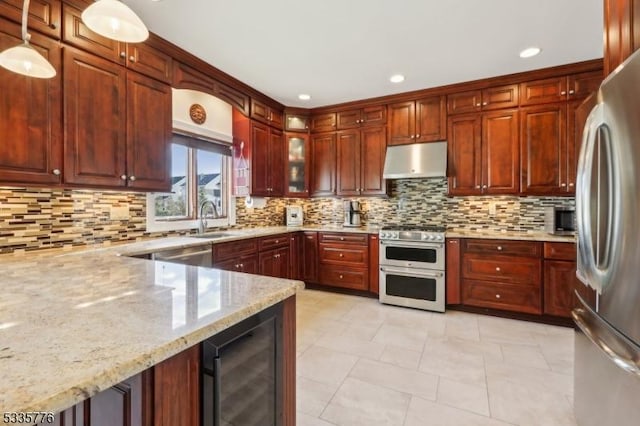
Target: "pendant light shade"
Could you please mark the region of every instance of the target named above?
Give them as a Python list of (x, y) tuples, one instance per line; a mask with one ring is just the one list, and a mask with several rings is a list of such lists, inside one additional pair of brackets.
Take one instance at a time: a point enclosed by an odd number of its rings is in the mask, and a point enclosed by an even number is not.
[(149, 35), (148, 30), (142, 21), (130, 8), (120, 1), (116, 0), (98, 0), (86, 8), (81, 15), (82, 20), (89, 29), (105, 37), (115, 40), (134, 43), (141, 42), (147, 39)]
[(1, 66), (11, 71), (31, 77), (42, 78), (51, 78), (56, 75), (56, 71), (50, 63), (26, 41), (22, 44), (8, 49), (0, 53), (0, 66)]
[(31, 77), (42, 78), (53, 78), (56, 74), (56, 70), (47, 60), (47, 59), (34, 49), (29, 43), (30, 36), (27, 32), (27, 24), (29, 5), (29, 0), (24, 0), (23, 6), (22, 23), (22, 34), (23, 44), (7, 49), (0, 53), (0, 65), (8, 70)]

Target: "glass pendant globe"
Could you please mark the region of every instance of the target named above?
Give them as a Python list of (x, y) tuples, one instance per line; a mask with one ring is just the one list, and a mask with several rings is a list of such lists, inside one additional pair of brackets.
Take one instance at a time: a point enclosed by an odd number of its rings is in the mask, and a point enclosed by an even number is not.
[(120, 1), (116, 0), (98, 0), (86, 8), (81, 15), (82, 20), (89, 29), (105, 37), (118, 41), (134, 43), (141, 42), (147, 39), (149, 35), (148, 30), (142, 21), (130, 8)]
[(26, 42), (22, 44), (6, 50), (0, 53), (0, 66), (1, 66), (11, 71), (31, 77), (40, 78), (51, 78), (56, 75), (56, 71), (48, 61), (28, 43)]

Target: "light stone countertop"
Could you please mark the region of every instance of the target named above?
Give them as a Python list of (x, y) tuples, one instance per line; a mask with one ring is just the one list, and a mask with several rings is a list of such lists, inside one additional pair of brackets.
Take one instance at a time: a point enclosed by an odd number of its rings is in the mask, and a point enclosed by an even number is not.
[(297, 281), (125, 257), (115, 256), (122, 246), (74, 253), (16, 257), (7, 256), (2, 263), (0, 310), (0, 412), (59, 411), (75, 404), (192, 346), (244, 319), (293, 295), (304, 283)]
[(468, 230), (446, 230), (446, 238), (467, 238), (490, 239), (521, 240), (547, 242), (575, 242), (577, 238), (573, 235), (556, 235), (543, 232), (521, 231), (502, 231)]

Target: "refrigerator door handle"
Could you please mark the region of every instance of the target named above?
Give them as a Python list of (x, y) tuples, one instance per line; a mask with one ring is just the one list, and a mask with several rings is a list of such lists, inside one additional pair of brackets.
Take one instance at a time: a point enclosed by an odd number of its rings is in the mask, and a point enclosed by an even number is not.
[(577, 277), (584, 283), (593, 287), (600, 293), (601, 289), (595, 279), (595, 253), (596, 249), (592, 232), (592, 219), (590, 208), (592, 193), (593, 166), (597, 139), (599, 128), (604, 125), (604, 113), (603, 106), (600, 102), (593, 109), (587, 119), (579, 159), (577, 177), (576, 194), (582, 195), (576, 199), (576, 214), (578, 242), (577, 247), (578, 251), (577, 255), (578, 265)]
[(575, 322), (580, 329), (592, 343), (598, 347), (613, 363), (622, 369), (630, 373), (640, 377), (640, 349), (629, 340), (614, 329), (596, 314), (587, 306), (582, 303), (578, 303), (583, 306), (577, 308), (572, 311), (572, 315)]

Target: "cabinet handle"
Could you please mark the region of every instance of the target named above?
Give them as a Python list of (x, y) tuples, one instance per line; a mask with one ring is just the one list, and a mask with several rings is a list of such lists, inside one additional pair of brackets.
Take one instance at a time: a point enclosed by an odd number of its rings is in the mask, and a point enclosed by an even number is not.
[(477, 107), (481, 107), (481, 103), (477, 103), (476, 106)]
[(566, 95), (566, 91), (561, 91), (561, 95), (564, 96)]
[(53, 175), (58, 176), (62, 173), (61, 172), (60, 169), (53, 169), (52, 171)]
[(488, 102), (483, 102), (482, 105), (484, 106), (488, 105)]
[(120, 176), (121, 180), (126, 180), (127, 178), (128, 177), (124, 174)]
[(573, 187), (574, 185), (574, 183), (569, 183), (569, 187)]
[(496, 294), (496, 298), (499, 299), (501, 298), (501, 295), (500, 294)]
[(476, 185), (476, 189), (481, 189), (481, 186), (480, 185)]
[(455, 240), (450, 240), (449, 243), (452, 244), (456, 244), (459, 242)]
[(562, 187), (566, 187), (566, 184), (565, 183), (561, 183), (560, 186)]
[(487, 189), (487, 185), (486, 184), (482, 186), (483, 189)]
[(501, 268), (499, 267), (497, 267), (495, 268), (497, 272), (500, 272), (501, 270)]
[(136, 59), (133, 55), (129, 57), (130, 62), (136, 62)]
[(124, 52), (120, 52), (120, 57), (122, 58), (126, 58), (126, 52), (122, 51)]
[(135, 181), (136, 179), (136, 177), (134, 176), (130, 176), (129, 179), (131, 181)]
[(569, 91), (570, 96), (571, 95), (575, 93), (575, 92), (573, 89)]
[(497, 250), (500, 251), (504, 250), (503, 249), (502, 246), (497, 246)]

